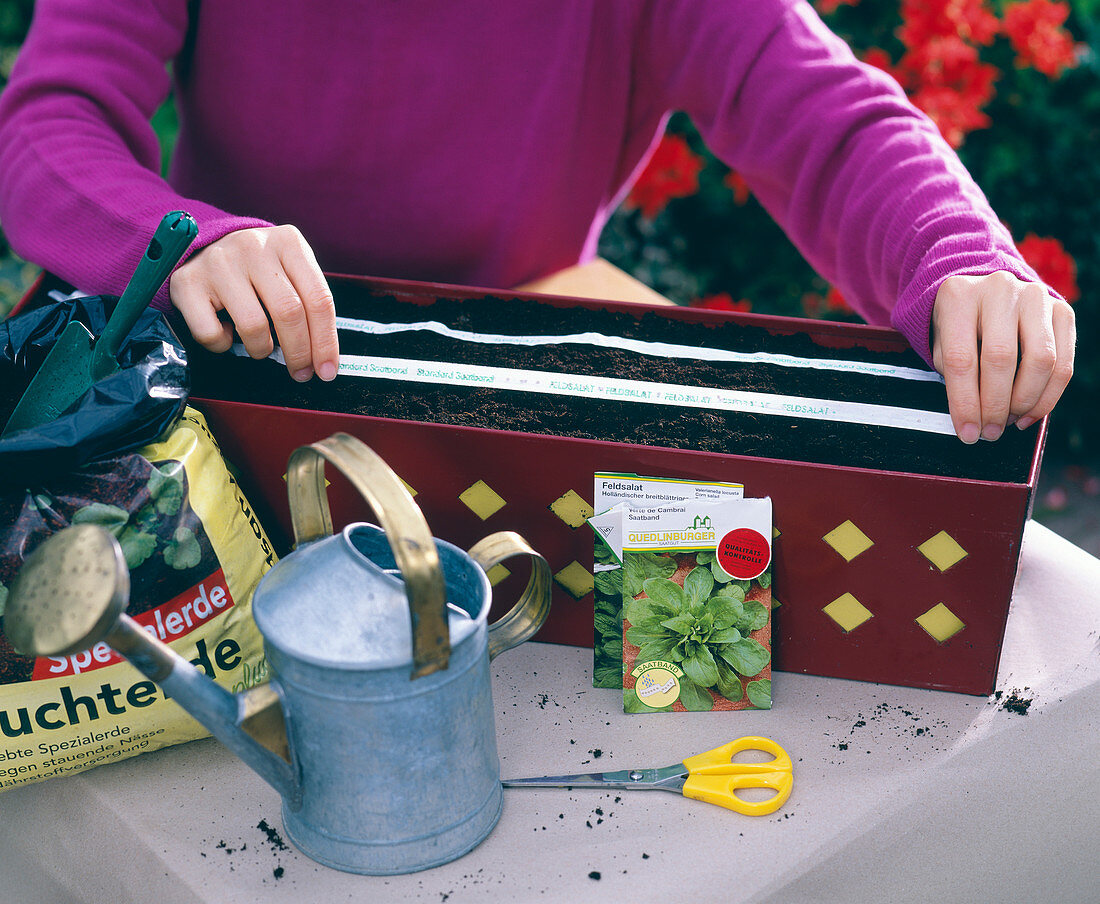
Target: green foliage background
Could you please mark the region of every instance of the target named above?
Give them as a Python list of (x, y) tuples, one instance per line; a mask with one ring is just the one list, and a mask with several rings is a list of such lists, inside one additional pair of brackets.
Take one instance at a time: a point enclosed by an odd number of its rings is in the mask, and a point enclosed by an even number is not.
[[(1076, 304), (1079, 340), (1076, 376), (1052, 419), (1048, 449), (1075, 460), (1096, 462), (1100, 432), (1094, 412), (1100, 393), (1100, 361), (1094, 352), (1100, 332), (1100, 152), (1100, 0), (1072, 0), (1068, 28), (1087, 49), (1079, 65), (1053, 80), (1033, 69), (1017, 67), (1007, 39), (1000, 35), (991, 47), (982, 48), (982, 59), (1002, 70), (993, 101), (985, 108), (994, 125), (968, 134), (958, 153), (1018, 241), (1029, 232), (1058, 238), (1076, 262), (1081, 298)], [(823, 295), (828, 288), (753, 198), (738, 206), (723, 180), (729, 170), (709, 154), (687, 118), (677, 113), (668, 128), (683, 135), (706, 160), (695, 196), (673, 200), (651, 221), (635, 210), (619, 209), (603, 233), (600, 254), (681, 304), (719, 292), (750, 300), (754, 312), (797, 316), (822, 315), (803, 306), (806, 294)], [(865, 0), (856, 6), (842, 6), (826, 20), (859, 53), (871, 47), (884, 48), (896, 61), (903, 49), (894, 34), (899, 22), (898, 3)], [(2, 91), (31, 19), (33, 0), (0, 0), (0, 87)], [(6, 313), (38, 273), (37, 269), (15, 257), (0, 230), (0, 316)], [(173, 110), (166, 104), (154, 120), (167, 157), (176, 131)], [(850, 316), (833, 310), (823, 315), (841, 319)], [(1004, 8), (1004, 0), (994, 0), (994, 9)]]

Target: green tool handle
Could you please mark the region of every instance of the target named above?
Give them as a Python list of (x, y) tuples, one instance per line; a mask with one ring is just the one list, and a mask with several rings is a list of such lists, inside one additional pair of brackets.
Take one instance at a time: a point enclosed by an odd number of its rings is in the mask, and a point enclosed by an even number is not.
[(133, 328), (139, 318), (197, 235), (198, 229), (196, 222), (188, 213), (174, 210), (163, 218), (99, 338), (94, 345), (91, 366), (91, 378), (96, 381), (118, 369), (117, 356), (122, 344)]

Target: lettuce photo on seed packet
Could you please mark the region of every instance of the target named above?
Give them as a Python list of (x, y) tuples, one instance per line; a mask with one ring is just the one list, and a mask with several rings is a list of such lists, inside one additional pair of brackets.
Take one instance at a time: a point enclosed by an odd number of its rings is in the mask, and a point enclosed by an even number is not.
[(631, 510), (624, 513), (622, 570), (623, 632), (622, 680), (626, 713), (771, 708), (771, 501), (766, 499), (733, 499), (712, 505), (677, 504), (644, 511)]
[(671, 477), (648, 477), (630, 473), (603, 471), (594, 474), (593, 516), (587, 520), (594, 532), (594, 588), (593, 687), (622, 688), (622, 512), (627, 508), (647, 509), (677, 501), (709, 502), (743, 496), (743, 486), (735, 483)]

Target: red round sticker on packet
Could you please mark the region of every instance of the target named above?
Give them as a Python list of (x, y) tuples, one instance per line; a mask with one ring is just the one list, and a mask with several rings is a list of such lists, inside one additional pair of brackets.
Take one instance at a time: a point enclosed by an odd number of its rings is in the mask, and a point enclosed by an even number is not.
[(757, 577), (766, 571), (770, 562), (770, 546), (766, 538), (759, 532), (750, 528), (738, 528), (726, 534), (717, 544), (716, 555), (719, 566), (734, 578), (741, 580), (749, 580)]

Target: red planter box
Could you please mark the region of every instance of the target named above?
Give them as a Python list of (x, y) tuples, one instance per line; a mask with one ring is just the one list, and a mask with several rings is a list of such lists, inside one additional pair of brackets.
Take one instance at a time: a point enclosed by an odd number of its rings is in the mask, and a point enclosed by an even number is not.
[[(203, 411), (258, 510), (286, 542), (289, 526), (284, 475), (291, 450), (341, 430), (357, 436), (381, 454), (410, 486), (435, 535), (466, 547), (494, 530), (516, 529), (546, 556), (558, 578), (552, 613), (538, 639), (576, 645), (592, 644), (591, 570), (593, 536), (576, 515), (579, 504), (591, 504), (593, 473), (602, 470), (742, 482), (748, 496), (772, 496), (775, 511), (774, 620), (775, 665), (781, 670), (978, 694), (992, 692), (1026, 518), (1038, 475), (1045, 425), (1017, 440), (1019, 480), (987, 480), (978, 476), (954, 477), (547, 435), (388, 418), (384, 408), (375, 416), (238, 401), (233, 379), (203, 376), (203, 368), (221, 366), (205, 359), (194, 362), (198, 374), (195, 404)], [(827, 348), (836, 358), (859, 353), (904, 353), (906, 342), (893, 331), (863, 326), (503, 293), (556, 309), (582, 309), (721, 326), (746, 325)], [(345, 289), (427, 307), (441, 298), (460, 303), (503, 294), (431, 285), (337, 277), (332, 280), (338, 303)], [(372, 519), (365, 505), (338, 475), (331, 475), (330, 499), (336, 524)], [(464, 501), (479, 480), (487, 485), (491, 511)], [(497, 585), (500, 605), (511, 604), (521, 577), (517, 575)], [(902, 443), (920, 441), (899, 430)], [(881, 460), (892, 458), (886, 445)]]

